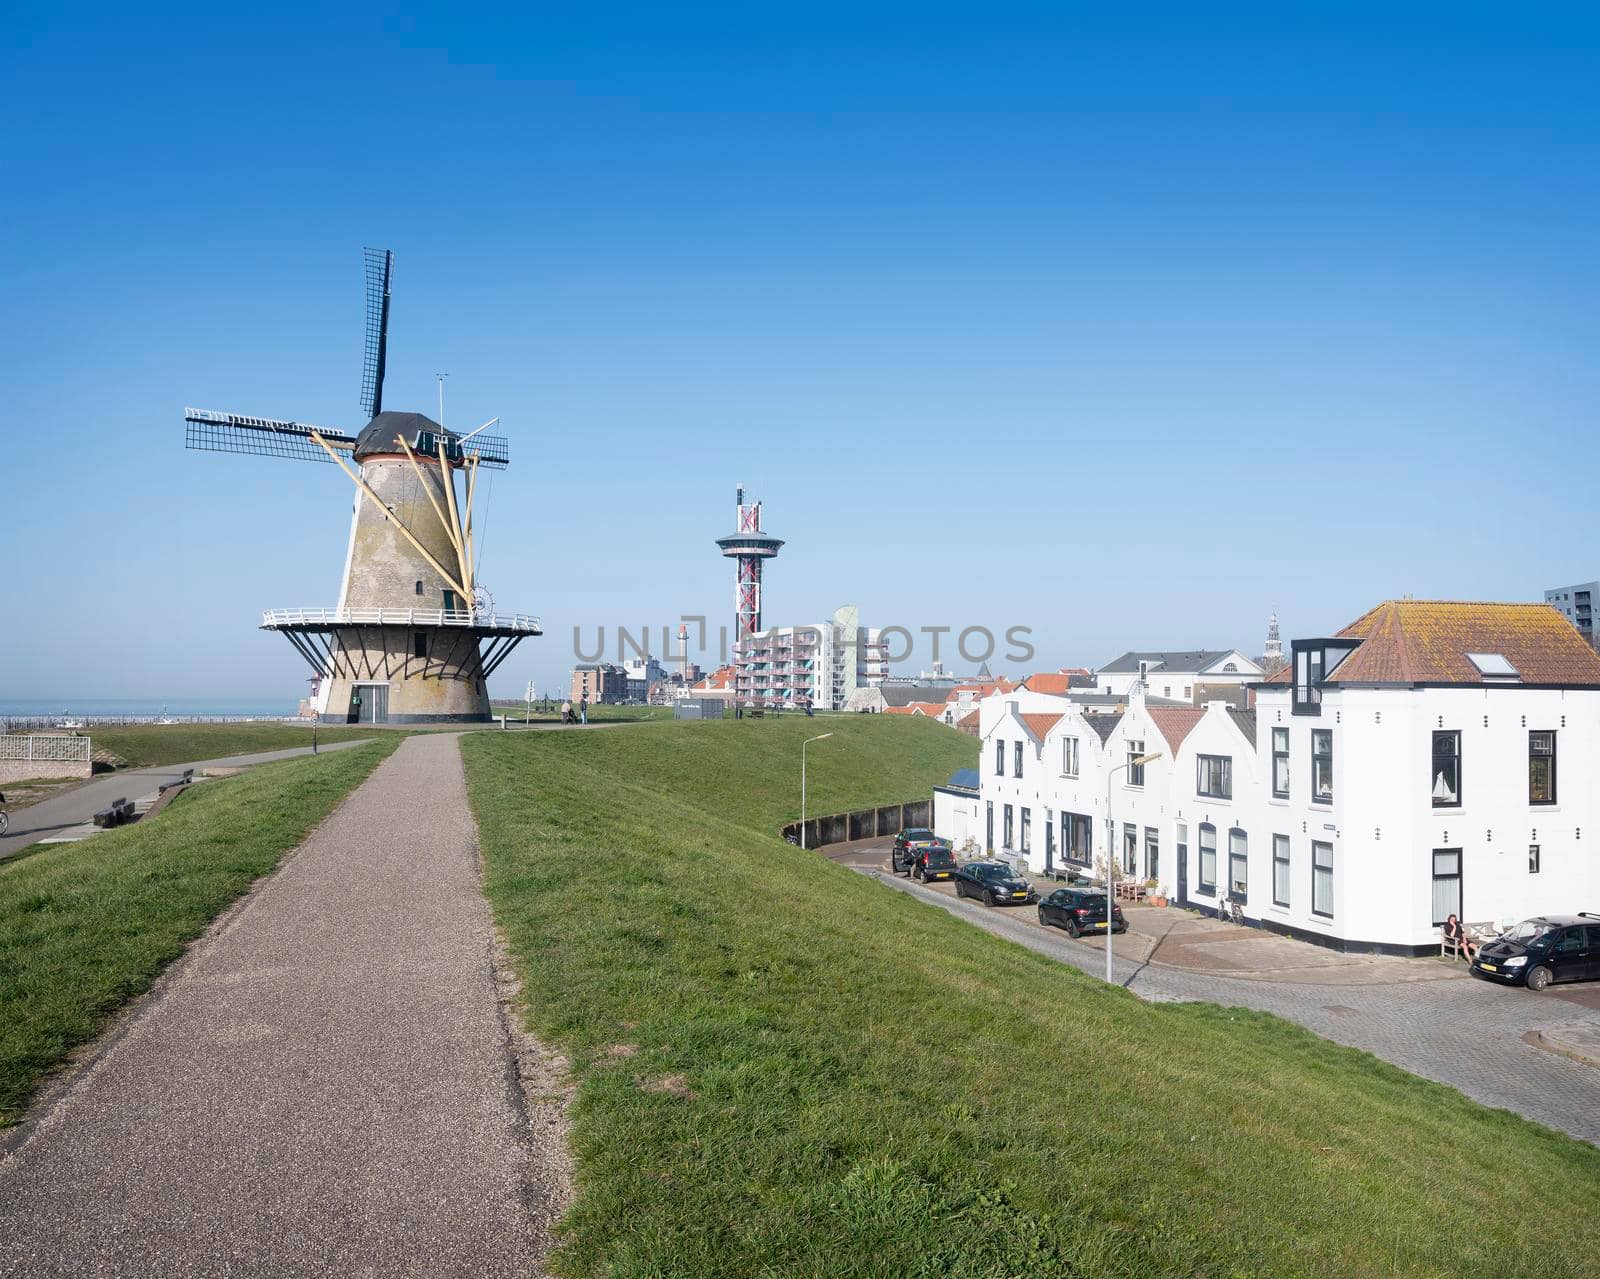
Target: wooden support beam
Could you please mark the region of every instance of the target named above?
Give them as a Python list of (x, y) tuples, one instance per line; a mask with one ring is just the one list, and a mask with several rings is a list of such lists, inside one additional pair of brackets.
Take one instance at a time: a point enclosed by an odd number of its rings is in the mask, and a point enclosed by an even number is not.
[[(464, 597), (468, 596), (466, 589), (438, 561), (388, 508), (359, 474), (353, 471), (319, 433), (312, 432), (310, 438), (327, 452), (330, 458), (340, 466), (361, 492), (365, 494), (385, 519), (393, 523), (396, 528), (453, 589)], [(445, 479), (449, 482), (448, 471)]]
[(465, 510), (463, 524), (463, 532), (465, 552), (465, 579), (475, 588), (475, 557), (473, 533), (473, 506), (479, 461), (478, 457), (474, 453), (469, 466)]
[(461, 534), (460, 520), (455, 495), (453, 472), (448, 460), (445, 440), (441, 437), (438, 444), (438, 454), (450, 515), (455, 531), (453, 538), (457, 552), (459, 568), (462, 581), (469, 583), (469, 588), (462, 591), (468, 611), (472, 610), (473, 602), (470, 587), (470, 575), (467, 569)]

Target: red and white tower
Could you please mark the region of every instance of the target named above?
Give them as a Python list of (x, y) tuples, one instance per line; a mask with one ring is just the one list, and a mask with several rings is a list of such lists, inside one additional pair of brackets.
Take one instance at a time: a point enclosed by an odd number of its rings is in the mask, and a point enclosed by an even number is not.
[(735, 602), (736, 606), (735, 655), (748, 636), (761, 630), (761, 587), (763, 562), (775, 556), (783, 544), (782, 540), (761, 532), (761, 503), (745, 503), (742, 485), (736, 491), (736, 533), (717, 539), (723, 555), (737, 561)]

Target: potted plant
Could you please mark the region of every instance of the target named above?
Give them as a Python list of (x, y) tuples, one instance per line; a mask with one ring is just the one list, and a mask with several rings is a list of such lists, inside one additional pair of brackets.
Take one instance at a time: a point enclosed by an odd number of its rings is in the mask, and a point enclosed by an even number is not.
[(1145, 885), (1147, 898), (1152, 905), (1159, 907), (1167, 906), (1167, 899), (1158, 881), (1153, 877), (1146, 881)]

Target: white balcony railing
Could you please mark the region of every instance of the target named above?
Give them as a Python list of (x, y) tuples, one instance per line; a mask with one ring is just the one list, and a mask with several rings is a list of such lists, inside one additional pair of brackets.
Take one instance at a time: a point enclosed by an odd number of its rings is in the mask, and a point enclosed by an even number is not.
[(458, 610), (398, 609), (318, 609), (278, 609), (264, 611), (261, 626), (266, 629), (330, 626), (445, 626), (492, 628), (503, 631), (518, 631), (535, 635), (543, 633), (539, 618), (528, 615)]

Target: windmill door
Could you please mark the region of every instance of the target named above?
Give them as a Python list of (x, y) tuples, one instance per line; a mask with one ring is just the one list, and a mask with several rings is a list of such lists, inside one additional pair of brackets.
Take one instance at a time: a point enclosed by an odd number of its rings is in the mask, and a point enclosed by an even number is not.
[(372, 723), (386, 723), (388, 719), (388, 704), (389, 686), (385, 684), (357, 684), (352, 686), (351, 699), (347, 722)]

